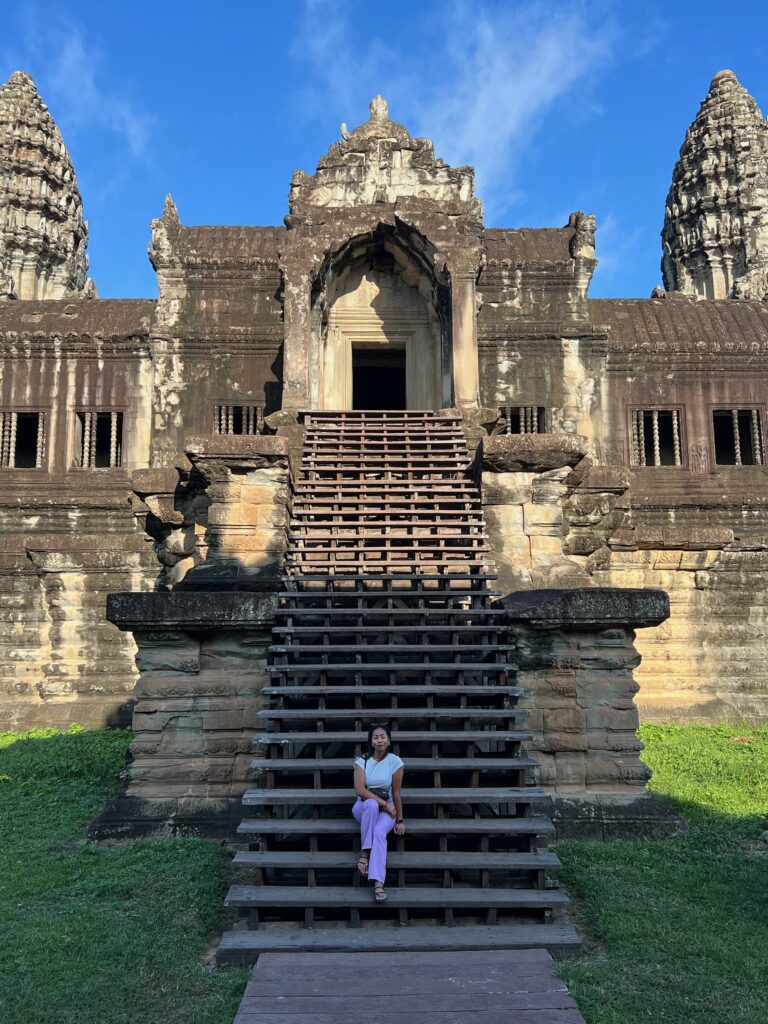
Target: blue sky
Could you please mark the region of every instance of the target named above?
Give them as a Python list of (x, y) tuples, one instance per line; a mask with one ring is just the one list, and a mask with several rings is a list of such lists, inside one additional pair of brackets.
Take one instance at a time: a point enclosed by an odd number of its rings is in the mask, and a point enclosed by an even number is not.
[(177, 0), (112, 4), (91, 0), (67, 4), (33, 0), (5, 10), (0, 69), (3, 81), (17, 67), (31, 72), (60, 127), (75, 164), (90, 229), (91, 272), (103, 297), (155, 296), (157, 287), (146, 254), (150, 220), (161, 213), (165, 193), (172, 192), (184, 224), (279, 224), (284, 216), (290, 175), (297, 167), (311, 172), (345, 121), (350, 127), (365, 121), (369, 99), (380, 92), (389, 100), (391, 117), (434, 141), (437, 154), (453, 164), (474, 163), (488, 226), (561, 226), (572, 209), (596, 214), (598, 268), (591, 291), (592, 296), (647, 296), (660, 279), (659, 260), (664, 201), (678, 149), (714, 72), (730, 66), (763, 108), (768, 108), (768, 5), (752, 0), (728, 7), (714, 2), (469, 2), (288, 0), (281, 3)]

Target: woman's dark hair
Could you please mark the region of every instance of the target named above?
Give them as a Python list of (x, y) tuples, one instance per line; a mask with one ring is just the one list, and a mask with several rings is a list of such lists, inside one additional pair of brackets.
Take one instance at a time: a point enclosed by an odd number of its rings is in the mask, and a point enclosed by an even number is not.
[(387, 735), (391, 747), (392, 740), (391, 729), (389, 725), (385, 723), (369, 723), (369, 726), (367, 736), (367, 748), (364, 757), (364, 761), (367, 761), (374, 753), (372, 742), (372, 737), (375, 730), (382, 729)]

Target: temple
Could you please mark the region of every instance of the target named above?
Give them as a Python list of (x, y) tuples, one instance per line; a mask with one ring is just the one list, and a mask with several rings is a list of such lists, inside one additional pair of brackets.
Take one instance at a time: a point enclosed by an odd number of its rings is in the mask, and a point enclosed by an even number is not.
[[(280, 744), (269, 729), (270, 681), (299, 664), (323, 677), (328, 639), (311, 615), (301, 635), (290, 612), (298, 578), (337, 595), (315, 599), (343, 624), (356, 606), (344, 588), (388, 579), (408, 630), (374, 618), (338, 639), (339, 673), (349, 672), (343, 648), (402, 646), (380, 664), (421, 665), (408, 644), (433, 646), (451, 680), (494, 686), (506, 672), (528, 720), (538, 779), (554, 820), (590, 817), (592, 834), (625, 834), (662, 821), (646, 795), (637, 721), (764, 720), (768, 715), (768, 664), (765, 653), (768, 516), (764, 396), (768, 379), (768, 125), (731, 71), (716, 74), (680, 149), (664, 214), (661, 287), (649, 299), (589, 299), (595, 263), (595, 218), (575, 211), (561, 228), (487, 228), (470, 167), (448, 167), (427, 139), (413, 138), (376, 96), (366, 122), (333, 142), (313, 173), (295, 172), (283, 226), (185, 226), (170, 195), (151, 229), (150, 257), (159, 286), (155, 300), (100, 300), (87, 273), (87, 230), (75, 174), (60, 134), (29, 75), (16, 71), (0, 90), (0, 708), (4, 727), (134, 725), (129, 784), (103, 827), (190, 828), (219, 833), (234, 823), (248, 784), (253, 736), (262, 726), (265, 761), (279, 759)], [(496, 704), (476, 710), (478, 722), (503, 714)], [(467, 662), (447, 656), (463, 636)]]

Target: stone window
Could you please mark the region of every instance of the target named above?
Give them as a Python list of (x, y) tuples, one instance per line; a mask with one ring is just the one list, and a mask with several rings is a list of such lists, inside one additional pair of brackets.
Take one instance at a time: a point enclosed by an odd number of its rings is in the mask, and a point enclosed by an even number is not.
[(45, 457), (45, 413), (41, 411), (17, 411), (8, 410), (0, 412), (0, 468), (30, 469), (41, 468)]
[(715, 455), (715, 462), (719, 465), (763, 465), (765, 461), (760, 409), (755, 408), (738, 408), (734, 409), (713, 409), (713, 428)]
[(683, 448), (681, 443), (682, 423), (682, 413), (681, 409), (658, 408), (654, 409), (631, 409), (632, 466), (681, 466)]
[(214, 406), (213, 427), (214, 434), (240, 434), (253, 435), (264, 432), (264, 405), (228, 405), (222, 404)]
[(118, 468), (123, 465), (123, 413), (119, 411), (82, 410), (75, 413), (74, 467), (85, 469), (107, 469)]
[(546, 433), (545, 407), (519, 405), (508, 405), (500, 409), (502, 420), (502, 432), (508, 434), (527, 434)]

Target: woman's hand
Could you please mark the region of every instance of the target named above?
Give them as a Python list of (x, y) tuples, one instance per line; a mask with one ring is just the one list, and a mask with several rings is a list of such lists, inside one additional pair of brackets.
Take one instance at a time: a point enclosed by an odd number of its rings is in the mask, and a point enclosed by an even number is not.
[(404, 822), (400, 822), (395, 825), (394, 830), (395, 835), (399, 836), (403, 836), (406, 831), (406, 827)]
[(384, 810), (394, 819), (396, 819), (397, 812), (395, 806), (393, 802), (390, 801), (386, 803)]

